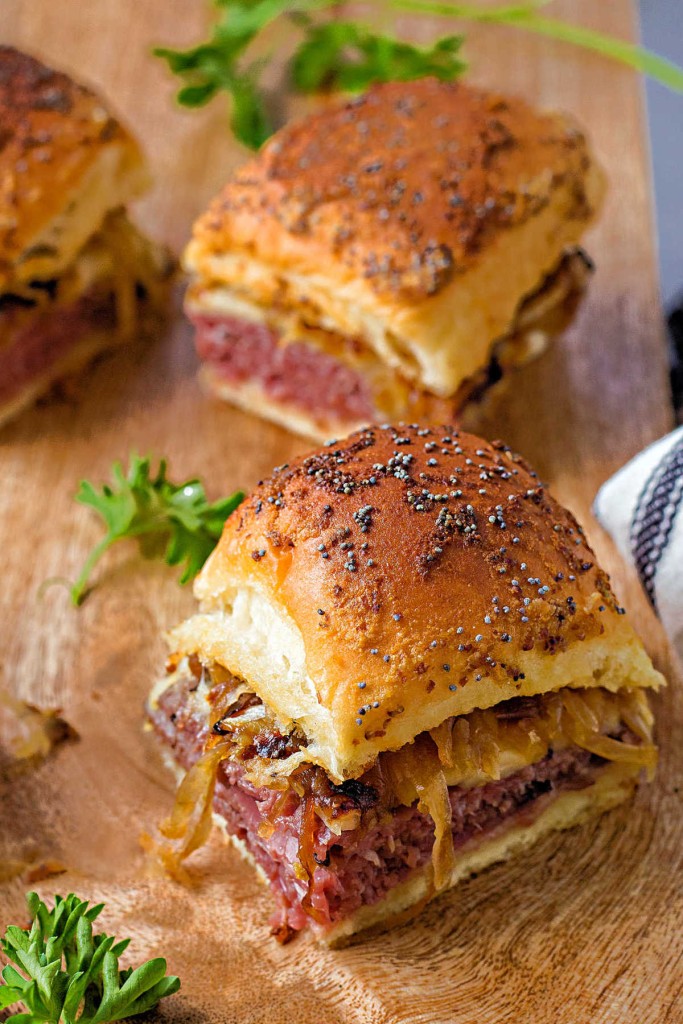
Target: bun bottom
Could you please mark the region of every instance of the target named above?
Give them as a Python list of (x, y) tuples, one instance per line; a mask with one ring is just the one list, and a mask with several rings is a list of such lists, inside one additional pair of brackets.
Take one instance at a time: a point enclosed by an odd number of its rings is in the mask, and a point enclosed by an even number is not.
[(283, 403), (270, 399), (259, 384), (249, 381), (238, 384), (232, 384), (219, 376), (210, 366), (203, 366), (200, 371), (200, 380), (205, 390), (215, 397), (234, 405), (242, 411), (269, 421), (287, 430), (320, 444), (334, 437), (344, 437), (368, 424), (363, 421), (320, 420), (299, 407)]
[[(448, 883), (438, 893), (433, 890), (431, 865), (414, 873), (411, 877), (397, 886), (382, 901), (361, 907), (350, 917), (340, 922), (330, 930), (317, 936), (325, 945), (335, 948), (403, 924), (418, 914), (428, 902), (467, 878), (494, 864), (505, 861), (523, 853), (548, 834), (572, 828), (617, 806), (633, 796), (641, 770), (614, 762), (604, 768), (594, 784), (583, 790), (569, 791), (549, 800), (532, 823), (507, 826), (483, 841), (461, 848)], [(214, 815), (214, 819), (241, 856), (255, 868), (260, 879), (267, 885), (266, 876), (243, 841), (228, 832), (221, 817)]]

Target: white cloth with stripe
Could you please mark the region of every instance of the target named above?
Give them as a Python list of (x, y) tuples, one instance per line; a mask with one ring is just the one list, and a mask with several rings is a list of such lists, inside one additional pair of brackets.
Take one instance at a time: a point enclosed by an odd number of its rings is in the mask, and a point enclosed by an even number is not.
[(651, 445), (633, 459), (605, 483), (598, 493), (594, 505), (594, 511), (599, 521), (612, 536), (622, 555), (635, 566), (653, 607), (658, 614), (679, 657), (683, 660), (683, 426)]

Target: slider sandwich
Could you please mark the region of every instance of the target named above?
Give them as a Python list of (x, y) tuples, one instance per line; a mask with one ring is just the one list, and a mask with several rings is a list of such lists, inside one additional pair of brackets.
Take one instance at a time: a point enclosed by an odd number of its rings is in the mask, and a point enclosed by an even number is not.
[(549, 831), (571, 827), (629, 798), (644, 770), (651, 775), (657, 762), (646, 690), (663, 684), (611, 590), (576, 520), (550, 496), (526, 463), (499, 442), (492, 445), (454, 429), (399, 425), (368, 428), (274, 471), (227, 521), (222, 539), (195, 583), (201, 611), (171, 632), (168, 674), (154, 689), (149, 702), (150, 721), (182, 776), (173, 813), (162, 829), (160, 852), (171, 871), (208, 837), (213, 815), (270, 886), (278, 908), (272, 927), (282, 941), (307, 926), (326, 943), (337, 944), (370, 927), (388, 927), (471, 873), (525, 850)]
[(7, 46), (0, 46), (0, 424), (48, 391), (55, 382), (80, 370), (99, 352), (134, 338), (145, 315), (164, 305), (171, 266), (167, 255), (144, 238), (128, 218), (125, 205), (143, 191), (149, 181), (138, 145), (95, 94), (29, 56)]
[(232, 179), (195, 226), (184, 260), (191, 278), (185, 309), (194, 325), (204, 381), (212, 393), (315, 440), (341, 435), (368, 423), (406, 419), (449, 420), (507, 368), (535, 355), (571, 320), (593, 268), (578, 244), (601, 202), (604, 178), (580, 129), (566, 116), (538, 112), (522, 101), (464, 85), (428, 79), (375, 86), (365, 95), (286, 126)]

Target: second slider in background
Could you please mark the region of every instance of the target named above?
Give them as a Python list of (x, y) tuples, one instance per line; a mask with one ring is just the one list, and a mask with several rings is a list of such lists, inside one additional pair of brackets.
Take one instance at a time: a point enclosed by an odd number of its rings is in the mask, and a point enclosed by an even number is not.
[(373, 87), (366, 95), (286, 126), (232, 180), (196, 225), (184, 259), (192, 278), (186, 302), (207, 384), (216, 395), (319, 441), (379, 418), (452, 418), (501, 371), (542, 351), (548, 339), (568, 324), (590, 277), (591, 262), (577, 246), (601, 202), (605, 182), (581, 130), (565, 115), (539, 113), (520, 100), (430, 78)]
[(64, 379), (79, 373), (103, 351), (136, 343), (142, 336), (158, 333), (167, 305), (174, 264), (168, 251), (144, 237), (129, 216), (127, 207), (149, 184), (144, 158), (133, 136), (115, 119), (102, 96), (30, 55), (8, 46), (0, 46), (0, 425), (19, 414)]

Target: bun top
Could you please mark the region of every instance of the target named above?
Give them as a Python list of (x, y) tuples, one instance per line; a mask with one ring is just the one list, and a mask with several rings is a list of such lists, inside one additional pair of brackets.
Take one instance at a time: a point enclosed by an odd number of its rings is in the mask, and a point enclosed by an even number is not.
[[(94, 93), (28, 55), (8, 46), (0, 46), (0, 290), (7, 289), (17, 280), (25, 281), (63, 267), (58, 251), (71, 249), (61, 236), (70, 232), (62, 229), (51, 238), (42, 237), (58, 216), (67, 210), (83, 185), (101, 191), (96, 201), (71, 211), (69, 217), (75, 224), (82, 216), (86, 223), (76, 233), (80, 242), (98, 228), (105, 213), (138, 191), (143, 182), (142, 158), (137, 145)], [(103, 181), (90, 180), (95, 166), (104, 163)], [(39, 246), (47, 251), (32, 253), (30, 248)], [(125, 176), (125, 189), (118, 187)]]
[(222, 539), (195, 583), (205, 612), (179, 628), (173, 638), (176, 649), (219, 661), (245, 678), (282, 719), (295, 719), (309, 738), (309, 752), (337, 778), (359, 773), (384, 749), (395, 749), (447, 718), (514, 697), (574, 686), (655, 686), (662, 682), (628, 623), (575, 518), (551, 497), (527, 463), (500, 442), (491, 444), (451, 427), (400, 425), (367, 428), (277, 470), (257, 487), (227, 522)]
[(599, 190), (592, 179), (596, 171), (584, 136), (573, 121), (561, 115), (538, 112), (521, 100), (465, 85), (426, 79), (375, 85), (365, 95), (288, 124), (269, 141), (255, 159), (240, 169), (197, 224), (185, 261), (193, 272), (219, 273), (210, 256), (242, 251), (270, 266), (333, 276), (338, 284), (361, 279), (376, 296), (417, 303), (441, 291), (456, 276), (468, 270), (500, 232), (520, 225), (543, 210), (561, 192), (563, 216), (580, 224), (590, 221)]

